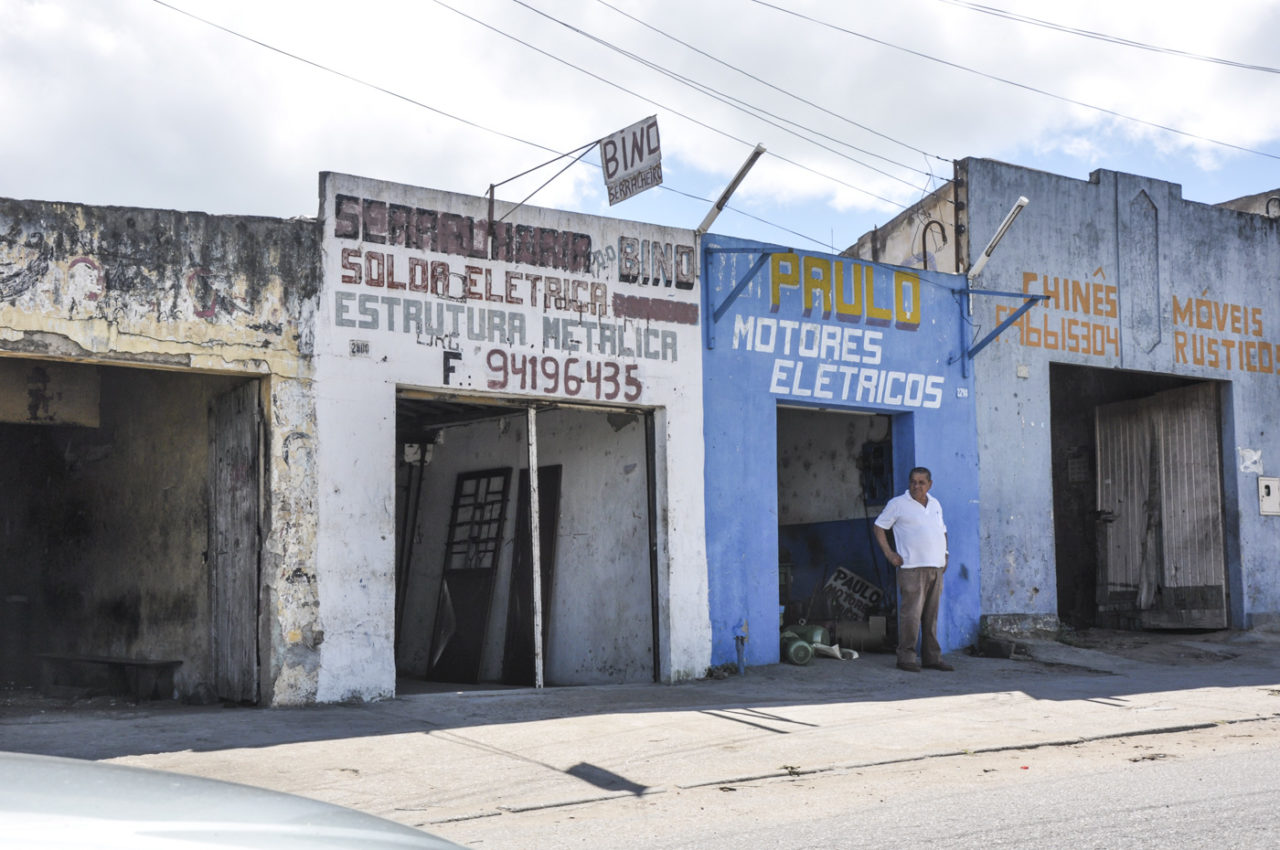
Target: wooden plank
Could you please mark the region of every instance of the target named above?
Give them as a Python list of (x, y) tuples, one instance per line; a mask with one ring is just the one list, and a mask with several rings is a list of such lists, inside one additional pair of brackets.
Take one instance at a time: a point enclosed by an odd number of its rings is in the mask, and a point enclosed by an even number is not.
[(215, 399), (211, 414), (210, 580), (215, 691), (219, 697), (238, 702), (258, 702), (258, 661), (257, 638), (259, 579), (260, 426), (258, 381), (249, 381)]
[[(1224, 532), (1217, 386), (1211, 383), (1202, 383), (1158, 394), (1162, 456), (1161, 471), (1163, 560), (1161, 615), (1150, 617), (1151, 622), (1166, 621), (1174, 628), (1226, 628), (1227, 620)], [(1189, 594), (1194, 591), (1195, 603), (1189, 602)]]

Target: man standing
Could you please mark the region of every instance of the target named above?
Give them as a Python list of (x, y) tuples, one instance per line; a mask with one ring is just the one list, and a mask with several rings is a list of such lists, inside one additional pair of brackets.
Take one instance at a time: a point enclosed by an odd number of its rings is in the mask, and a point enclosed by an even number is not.
[[(932, 482), (930, 471), (922, 466), (910, 470), (908, 491), (890, 500), (873, 524), (875, 537), (887, 560), (896, 567), (899, 596), (897, 667), (910, 672), (919, 672), (922, 666), (947, 672), (955, 669), (942, 659), (937, 636), (937, 619), (948, 555), (948, 540), (940, 502), (928, 495)], [(896, 551), (890, 548), (886, 534), (887, 529), (893, 529)], [(920, 658), (915, 652), (918, 638), (921, 642)]]

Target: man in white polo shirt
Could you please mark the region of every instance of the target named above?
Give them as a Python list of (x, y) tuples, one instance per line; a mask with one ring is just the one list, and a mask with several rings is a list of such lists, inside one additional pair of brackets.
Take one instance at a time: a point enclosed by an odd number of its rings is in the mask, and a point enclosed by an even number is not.
[[(897, 667), (905, 671), (920, 672), (921, 666), (949, 672), (955, 668), (943, 661), (937, 637), (937, 620), (948, 556), (947, 532), (940, 503), (928, 495), (932, 482), (930, 470), (921, 466), (910, 470), (908, 491), (890, 500), (873, 524), (875, 537), (887, 560), (897, 568), (897, 581), (900, 598), (898, 624)], [(890, 548), (885, 531), (893, 529), (895, 548)], [(918, 639), (922, 645), (917, 659), (916, 647)]]

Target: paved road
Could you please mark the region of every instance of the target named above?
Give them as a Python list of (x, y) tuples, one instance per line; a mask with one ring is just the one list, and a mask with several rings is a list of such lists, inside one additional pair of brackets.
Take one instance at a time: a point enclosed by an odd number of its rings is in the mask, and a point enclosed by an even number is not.
[(963, 755), (1065, 747), (1079, 742), (1258, 722), (1280, 713), (1280, 636), (1252, 632), (1173, 637), (1156, 647), (1117, 644), (1090, 649), (1033, 641), (1030, 658), (1001, 660), (952, 654), (957, 671), (912, 674), (895, 669), (892, 655), (869, 654), (850, 662), (821, 659), (804, 668), (785, 665), (750, 669), (747, 676), (670, 686), (653, 685), (422, 694), (375, 704), (267, 710), (188, 707), (168, 704), (76, 707), (75, 711), (19, 704), (0, 709), (0, 749), (119, 761), (271, 787), (361, 809), (459, 838), (465, 823), (487, 820), (499, 835), (512, 834), (523, 815), (607, 801), (640, 801), (660, 811), (665, 797), (777, 779), (828, 777)]
[(1043, 848), (1050, 850), (1097, 848), (1272, 848), (1280, 822), (1280, 720), (1270, 719), (1181, 732), (994, 753), (946, 756), (905, 763), (686, 790), (670, 789), (659, 794), (446, 824), (444, 832), (452, 839), (476, 848), (521, 848), (608, 847), (620, 850), (735, 850), (739, 848), (790, 848), (880, 846), (947, 848)]

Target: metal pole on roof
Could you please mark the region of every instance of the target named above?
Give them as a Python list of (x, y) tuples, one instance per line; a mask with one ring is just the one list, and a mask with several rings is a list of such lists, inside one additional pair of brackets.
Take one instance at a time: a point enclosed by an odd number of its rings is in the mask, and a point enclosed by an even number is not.
[(758, 159), (765, 153), (766, 149), (761, 143), (757, 145), (713, 206), (695, 232), (698, 237), (707, 232), (716, 218), (726, 205), (730, 197), (734, 192)]

